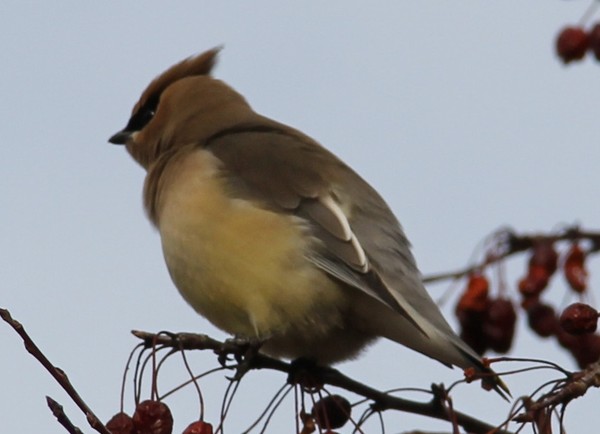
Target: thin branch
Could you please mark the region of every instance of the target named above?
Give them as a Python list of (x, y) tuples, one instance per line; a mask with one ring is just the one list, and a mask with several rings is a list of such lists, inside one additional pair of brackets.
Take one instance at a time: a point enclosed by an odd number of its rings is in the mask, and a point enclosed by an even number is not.
[(48, 406), (59, 423), (71, 434), (83, 434), (83, 432), (76, 426), (72, 423), (65, 413), (62, 405), (61, 405), (50, 397), (46, 395), (46, 400)]
[(543, 241), (548, 241), (552, 242), (563, 241), (589, 240), (592, 243), (588, 253), (593, 253), (600, 250), (600, 233), (596, 232), (584, 231), (575, 226), (566, 229), (560, 233), (543, 234), (541, 233), (534, 233), (518, 235), (509, 229), (504, 229), (496, 233), (498, 252), (486, 255), (483, 260), (472, 265), (453, 271), (427, 275), (422, 278), (424, 283), (431, 283), (443, 280), (454, 280), (459, 279), (496, 262), (502, 261), (506, 258), (530, 249), (536, 243)]
[[(372, 400), (374, 410), (381, 411), (391, 409), (407, 412), (447, 421), (455, 419), (457, 424), (467, 431), (474, 433), (481, 433), (510, 434), (510, 431), (503, 430), (461, 412), (454, 411), (452, 419), (444, 406), (436, 399), (425, 403), (399, 398), (373, 388), (346, 376), (336, 369), (321, 367), (316, 367), (314, 373), (324, 384), (332, 385)], [(205, 335), (186, 333), (179, 334), (173, 337), (140, 331), (132, 331), (134, 335), (142, 340), (148, 345), (156, 344), (192, 350), (211, 350), (220, 355), (230, 354), (239, 356), (246, 352), (246, 348), (242, 348), (234, 342), (222, 342)], [(279, 371), (291, 375), (295, 372), (292, 364), (257, 353), (249, 360), (244, 360), (249, 370), (268, 369)]]
[(0, 308), (0, 317), (12, 327), (22, 339), (25, 347), (28, 352), (39, 361), (54, 378), (86, 416), (89, 424), (93, 429), (102, 434), (111, 434), (110, 432), (83, 400), (72, 385), (64, 371), (53, 365), (32, 340), (25, 330), (22, 324), (12, 318), (8, 310)]
[(561, 387), (557, 387), (534, 402), (527, 408), (527, 412), (516, 417), (520, 419), (527, 418), (527, 415), (535, 414), (545, 409), (551, 410), (560, 405), (565, 406), (571, 401), (584, 395), (591, 387), (600, 388), (600, 360), (587, 366), (583, 371), (576, 373)]

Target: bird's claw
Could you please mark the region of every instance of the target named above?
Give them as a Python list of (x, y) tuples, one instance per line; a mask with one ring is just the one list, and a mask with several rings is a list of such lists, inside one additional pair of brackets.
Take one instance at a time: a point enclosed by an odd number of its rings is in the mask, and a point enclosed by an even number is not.
[(235, 368), (236, 372), (233, 376), (227, 377), (230, 381), (239, 381), (252, 367), (254, 357), (256, 356), (263, 342), (255, 339), (250, 339), (238, 337), (234, 337), (226, 340), (224, 344), (223, 349), (219, 354), (219, 361), (223, 367), (228, 360), (228, 355), (233, 355), (234, 358), (237, 364)]
[(291, 368), (287, 380), (289, 384), (300, 385), (305, 391), (312, 392), (322, 389), (324, 385), (324, 382), (322, 377), (323, 369), (328, 369), (318, 366), (314, 361), (304, 358), (299, 358), (291, 362)]

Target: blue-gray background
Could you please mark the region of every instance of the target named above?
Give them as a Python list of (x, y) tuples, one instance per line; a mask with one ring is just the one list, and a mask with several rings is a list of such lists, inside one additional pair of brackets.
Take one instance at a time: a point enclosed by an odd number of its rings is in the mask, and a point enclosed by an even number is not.
[[(66, 370), (82, 395), (104, 420), (117, 411), (120, 377), (127, 353), (135, 341), (127, 332), (134, 329), (208, 332), (223, 337), (183, 302), (169, 280), (161, 255), (159, 238), (142, 214), (141, 191), (144, 174), (121, 148), (107, 144), (106, 139), (125, 124), (134, 101), (152, 78), (177, 60), (224, 43), (216, 74), (244, 94), (257, 111), (305, 131), (347, 161), (382, 193), (405, 227), (424, 274), (464, 266), (475, 245), (492, 230), (507, 223), (519, 230), (550, 230), (565, 222), (598, 227), (599, 191), (598, 105), (600, 64), (591, 60), (565, 68), (554, 56), (553, 45), (558, 28), (578, 20), (589, 2), (503, 0), (499, 1), (278, 2), (77, 2), (5, 1), (0, 4), (0, 128), (2, 139), (0, 198), (0, 306), (10, 308), (54, 362)], [(0, 432), (64, 433), (45, 407), (45, 393), (61, 401), (76, 423), (91, 433), (78, 411), (38, 363), (26, 354), (16, 334), (0, 323)], [(383, 342), (370, 349), (361, 359), (341, 366), (345, 372), (377, 387), (426, 386), (434, 381), (450, 383), (462, 375), (391, 343)], [(232, 410), (229, 433), (246, 427), (284, 377), (277, 374), (253, 373), (245, 393)], [(454, 405), (497, 423), (508, 410), (496, 397), (473, 386), (460, 388)], [(519, 334), (514, 354), (554, 359), (568, 367), (574, 367), (552, 342), (540, 345), (525, 331)], [(574, 432), (589, 432), (596, 393), (573, 405), (565, 421)], [(179, 433), (196, 416), (197, 406), (193, 393), (183, 393), (170, 400)], [(416, 418), (386, 416), (390, 433), (418, 427), (450, 431), (449, 425)], [(215, 421), (224, 384), (218, 377), (204, 385), (209, 420)], [(516, 396), (529, 392), (540, 378), (526, 375), (507, 379)], [(290, 399), (270, 432), (293, 432)], [(163, 390), (187, 376), (175, 360), (169, 378), (165, 373)], [(523, 267), (523, 260), (514, 262), (511, 285)], [(558, 277), (554, 295), (560, 302), (564, 288)], [(197, 371), (213, 365), (205, 358)], [(440, 295), (445, 286), (431, 288)], [(598, 261), (589, 264), (597, 272)]]

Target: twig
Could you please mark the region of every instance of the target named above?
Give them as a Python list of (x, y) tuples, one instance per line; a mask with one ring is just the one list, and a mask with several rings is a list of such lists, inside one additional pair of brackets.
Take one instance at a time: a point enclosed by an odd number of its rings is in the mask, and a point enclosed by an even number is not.
[[(575, 374), (567, 381), (563, 387), (558, 387), (535, 402), (528, 407), (527, 412), (533, 414), (543, 409), (547, 409), (551, 410), (559, 405), (566, 405), (571, 401), (582, 396), (592, 387), (600, 388), (600, 361), (588, 365), (583, 371)], [(518, 418), (523, 417), (523, 415), (519, 415)]]
[[(316, 367), (314, 373), (323, 383), (338, 387), (374, 401), (373, 407), (378, 411), (393, 409), (447, 421), (451, 420), (445, 408), (436, 400), (425, 403), (399, 398), (373, 388), (346, 376), (336, 369), (321, 367)], [(245, 348), (240, 349), (239, 345), (228, 341), (222, 342), (206, 336), (187, 333), (178, 334), (173, 336), (161, 335), (140, 331), (133, 331), (132, 333), (149, 345), (154, 344), (177, 348), (183, 348), (192, 350), (212, 350), (219, 354), (226, 353), (236, 355), (245, 352)], [(461, 412), (454, 411), (453, 416), (457, 424), (468, 432), (479, 433), (510, 434), (510, 432), (493, 426)], [(258, 353), (248, 360), (248, 369), (269, 369), (279, 371), (289, 375), (295, 373), (292, 364)]]
[(443, 280), (453, 280), (461, 278), (494, 263), (501, 261), (508, 257), (522, 252), (529, 249), (536, 243), (542, 241), (548, 241), (552, 242), (563, 241), (572, 241), (584, 239), (591, 241), (591, 246), (588, 253), (593, 253), (600, 250), (600, 233), (580, 230), (578, 227), (571, 227), (558, 234), (554, 233), (549, 234), (535, 233), (519, 235), (508, 229), (500, 231), (496, 234), (498, 241), (501, 246), (500, 253), (488, 255), (479, 262), (467, 267), (453, 271), (427, 275), (422, 278), (424, 283), (431, 283)]
[(62, 405), (61, 405), (50, 397), (46, 395), (46, 400), (48, 406), (59, 423), (71, 434), (83, 434), (83, 432), (76, 426), (72, 423), (65, 413)]
[(72, 385), (64, 371), (53, 365), (32, 340), (26, 332), (22, 324), (12, 318), (8, 310), (0, 308), (0, 317), (12, 327), (21, 338), (27, 351), (40, 362), (66, 392), (85, 415), (89, 424), (93, 429), (102, 434), (111, 434), (109, 430), (102, 424), (98, 418), (83, 400)]

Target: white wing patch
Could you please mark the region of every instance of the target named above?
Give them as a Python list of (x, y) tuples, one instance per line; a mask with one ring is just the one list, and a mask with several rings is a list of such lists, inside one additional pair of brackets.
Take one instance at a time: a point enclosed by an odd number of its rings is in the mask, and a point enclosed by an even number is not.
[(355, 237), (351, 229), (350, 225), (346, 216), (343, 211), (330, 195), (326, 195), (328, 196), (319, 197), (318, 200), (324, 207), (332, 213), (336, 220), (339, 226), (342, 230), (341, 234), (344, 241), (350, 241)]
[(347, 217), (342, 209), (331, 195), (318, 197), (318, 200), (334, 217), (339, 228), (341, 228), (341, 233), (337, 235), (342, 235), (343, 240), (351, 243), (353, 249), (357, 255), (358, 261), (359, 271), (366, 273), (369, 269), (369, 263), (364, 250), (361, 245), (358, 239), (352, 230)]

